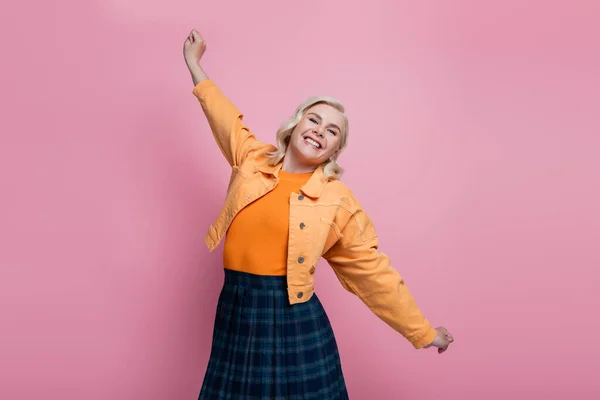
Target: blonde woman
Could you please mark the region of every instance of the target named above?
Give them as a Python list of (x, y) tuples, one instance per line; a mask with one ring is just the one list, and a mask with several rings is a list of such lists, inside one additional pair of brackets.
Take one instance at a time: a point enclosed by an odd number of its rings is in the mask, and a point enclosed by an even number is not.
[(435, 346), (441, 354), (453, 341), (452, 335), (443, 327), (434, 329), (422, 314), (401, 277), (385, 254), (378, 251), (378, 240), (371, 220), (352, 193), (339, 179), (342, 171), (336, 160), (348, 141), (348, 122), (343, 105), (333, 98), (315, 97), (300, 105), (290, 119), (277, 132), (275, 146), (261, 142), (243, 122), (241, 113), (222, 93), (199, 65), (207, 45), (199, 32), (193, 29), (184, 44), (184, 57), (194, 84), (193, 92), (200, 103), (218, 146), (233, 170), (223, 208), (204, 239), (211, 252), (223, 241), (224, 285), (218, 299), (211, 352), (199, 399), (349, 399), (334, 333), (327, 316), (314, 290), (315, 267), (322, 256), (327, 261), (345, 289), (359, 297), (372, 312), (407, 339), (417, 349)]

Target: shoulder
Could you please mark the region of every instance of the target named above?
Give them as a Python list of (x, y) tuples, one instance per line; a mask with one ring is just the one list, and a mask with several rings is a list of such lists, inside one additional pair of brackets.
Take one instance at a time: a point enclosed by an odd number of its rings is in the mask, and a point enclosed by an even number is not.
[(334, 180), (327, 183), (323, 191), (323, 200), (337, 205), (338, 212), (335, 219), (336, 223), (339, 224), (339, 228), (343, 233), (342, 242), (346, 247), (368, 242), (377, 238), (377, 234), (371, 218), (365, 210), (361, 202), (350, 188), (344, 183), (338, 180)]
[(247, 156), (246, 160), (251, 162), (256, 165), (260, 165), (268, 163), (269, 153), (273, 152), (278, 149), (272, 144), (263, 142), (259, 140), (255, 140), (248, 148)]
[(362, 205), (352, 190), (343, 182), (337, 179), (327, 182), (325, 185), (322, 196), (327, 201), (339, 202), (339, 206), (344, 208), (352, 214), (354, 214), (362, 209)]
[(278, 149), (277, 148), (274, 144), (266, 143), (261, 141), (257, 141), (253, 144), (252, 149), (255, 158), (267, 158), (269, 153), (274, 151)]

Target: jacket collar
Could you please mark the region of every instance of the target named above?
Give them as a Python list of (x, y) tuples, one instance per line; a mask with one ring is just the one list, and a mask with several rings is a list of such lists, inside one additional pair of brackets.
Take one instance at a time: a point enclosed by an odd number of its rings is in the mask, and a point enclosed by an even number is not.
[[(320, 165), (313, 173), (307, 182), (300, 190), (305, 195), (312, 198), (319, 198), (328, 180), (324, 177), (324, 166)], [(267, 158), (263, 158), (254, 161), (255, 168), (264, 174), (272, 175), (277, 179), (283, 163), (281, 162), (273, 166), (268, 164)]]

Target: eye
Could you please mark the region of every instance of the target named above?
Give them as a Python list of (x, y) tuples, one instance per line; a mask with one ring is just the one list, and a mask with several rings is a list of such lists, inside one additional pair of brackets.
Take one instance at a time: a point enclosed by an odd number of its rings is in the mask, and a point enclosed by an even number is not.
[(310, 121), (316, 124), (317, 122), (315, 118), (309, 118)]
[(337, 132), (335, 130), (331, 129), (327, 130), (333, 135), (335, 135), (333, 136), (337, 135)]

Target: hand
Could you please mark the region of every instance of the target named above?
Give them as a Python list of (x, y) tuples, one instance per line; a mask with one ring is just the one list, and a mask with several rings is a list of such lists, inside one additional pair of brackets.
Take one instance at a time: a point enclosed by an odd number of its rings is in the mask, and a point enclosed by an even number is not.
[(437, 335), (433, 342), (426, 346), (424, 348), (434, 347), (438, 347), (438, 353), (440, 354), (446, 351), (448, 347), (454, 340), (453, 336), (449, 333), (447, 329), (443, 327), (436, 327)]
[(200, 60), (202, 57), (206, 49), (206, 44), (204, 39), (197, 30), (193, 29), (185, 41), (183, 51), (185, 60), (187, 65), (190, 70), (198, 69)]

